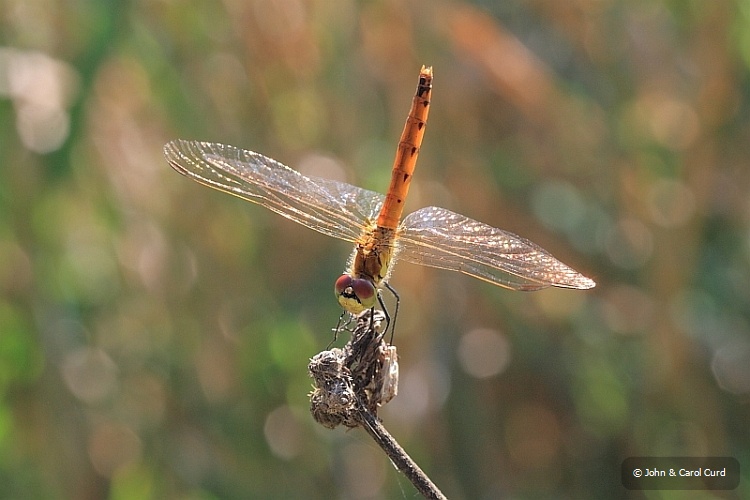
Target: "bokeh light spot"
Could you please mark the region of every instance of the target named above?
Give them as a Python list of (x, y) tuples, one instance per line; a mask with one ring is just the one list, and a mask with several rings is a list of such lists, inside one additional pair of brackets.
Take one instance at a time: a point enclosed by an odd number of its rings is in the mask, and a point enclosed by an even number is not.
[(651, 231), (640, 221), (631, 217), (625, 217), (618, 222), (609, 232), (606, 238), (606, 251), (608, 256), (613, 263), (622, 268), (631, 269), (639, 268), (651, 257), (653, 249), (653, 237)]
[(498, 375), (506, 369), (511, 359), (510, 344), (505, 336), (495, 330), (483, 328), (479, 328), (471, 331), (462, 336), (458, 348), (458, 358), (464, 371), (475, 378), (486, 378)]
[(302, 429), (297, 418), (288, 406), (284, 405), (275, 409), (267, 415), (264, 427), (264, 433), (266, 440), (273, 454), (282, 459), (289, 460), (295, 457), (300, 453)]
[(90, 459), (95, 470), (100, 474), (106, 477), (110, 477), (119, 469), (139, 460), (142, 452), (142, 442), (136, 433), (130, 428), (121, 424), (106, 422), (97, 425), (89, 438), (88, 451)]
[(62, 369), (63, 378), (70, 391), (79, 399), (89, 404), (96, 404), (111, 396), (117, 387), (117, 366), (107, 353), (100, 349), (89, 347), (81, 347), (67, 354), (63, 360)]
[(647, 193), (647, 199), (649, 211), (652, 219), (655, 223), (665, 227), (674, 227), (683, 225), (693, 216), (695, 209), (695, 198), (691, 189), (684, 183), (679, 180), (673, 179), (659, 179), (651, 185)]
[(546, 225), (551, 228), (565, 232), (574, 230), (585, 213), (585, 205), (579, 192), (573, 185), (564, 182), (548, 181), (539, 184), (532, 194), (532, 208), (536, 216)]
[(68, 136), (70, 128), (70, 118), (68, 110), (78, 92), (79, 77), (76, 71), (66, 63), (53, 58), (41, 52), (2, 48), (0, 52), (0, 95), (6, 95), (12, 99), (16, 113), (16, 127), (22, 142), (29, 150), (39, 153), (48, 153), (59, 148)]
[(746, 394), (750, 393), (750, 342), (745, 338), (741, 338), (727, 343), (716, 351), (711, 362), (711, 369), (720, 387), (727, 392), (734, 394)]

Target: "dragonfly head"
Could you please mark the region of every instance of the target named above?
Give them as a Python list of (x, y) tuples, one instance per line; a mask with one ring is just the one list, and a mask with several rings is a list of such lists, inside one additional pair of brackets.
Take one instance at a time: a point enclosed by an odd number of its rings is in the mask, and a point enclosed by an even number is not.
[(345, 310), (353, 314), (358, 314), (365, 310), (370, 309), (374, 307), (377, 299), (377, 294), (375, 286), (371, 280), (355, 278), (345, 273), (337, 279), (335, 283), (335, 293), (339, 303)]

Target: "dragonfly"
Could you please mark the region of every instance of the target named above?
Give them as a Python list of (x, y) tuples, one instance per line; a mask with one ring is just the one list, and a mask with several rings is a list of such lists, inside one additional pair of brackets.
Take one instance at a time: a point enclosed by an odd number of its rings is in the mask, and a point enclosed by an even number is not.
[(440, 207), (421, 208), (402, 219), (403, 209), (420, 150), (430, 107), (433, 76), (432, 68), (422, 66), (418, 84), (398, 146), (389, 188), (385, 195), (334, 180), (304, 175), (275, 160), (258, 153), (222, 144), (175, 139), (164, 146), (164, 154), (170, 165), (178, 172), (200, 183), (265, 207), (291, 220), (328, 236), (353, 243), (354, 247), (346, 271), (335, 281), (334, 290), (339, 304), (350, 317), (375, 308), (378, 303), (386, 316), (386, 331), (391, 320), (381, 296), (383, 286), (396, 297), (393, 330), (399, 307), (398, 293), (388, 284), (396, 259), (425, 266), (456, 271), (508, 289), (531, 291), (551, 286), (576, 289), (588, 289), (595, 286), (595, 282), (566, 265), (536, 244), (522, 237)]

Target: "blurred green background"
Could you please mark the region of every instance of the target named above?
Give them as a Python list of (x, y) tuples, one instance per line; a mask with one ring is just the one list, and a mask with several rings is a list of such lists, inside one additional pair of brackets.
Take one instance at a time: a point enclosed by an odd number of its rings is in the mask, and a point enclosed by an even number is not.
[[(178, 137), (227, 143), (261, 152), (298, 169), (383, 192), (421, 63), (435, 66), (433, 105), (408, 210), (437, 204), (523, 235), (598, 282), (594, 291), (506, 291), (462, 275), (400, 263), (391, 281), (402, 297), (397, 336), (401, 368), (400, 395), (380, 412), (387, 427), (450, 498), (750, 498), (750, 105), (750, 1), (507, 0), (503, 2), (200, 1), (2, 1), (0, 14), (0, 497), (69, 499), (222, 498), (414, 498), (415, 492), (362, 431), (327, 430), (315, 424), (308, 412), (307, 359), (327, 346), (339, 312), (332, 290), (351, 246), (312, 232), (263, 209), (191, 182), (171, 170), (161, 154), (164, 142)], [(743, 482), (735, 492), (629, 492), (620, 485), (620, 464), (626, 456), (735, 456), (743, 468)]]

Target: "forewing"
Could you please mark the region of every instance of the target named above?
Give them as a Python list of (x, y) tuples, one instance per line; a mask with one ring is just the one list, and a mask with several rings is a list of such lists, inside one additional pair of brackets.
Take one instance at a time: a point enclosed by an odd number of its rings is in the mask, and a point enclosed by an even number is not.
[(398, 240), (398, 259), (427, 266), (457, 271), (482, 279), (503, 287), (519, 290), (534, 290), (552, 286), (582, 289), (594, 287), (595, 283), (558, 260), (542, 248), (526, 239), (439, 207), (426, 207), (406, 216), (401, 226)]
[(165, 144), (164, 153), (171, 166), (176, 170), (200, 183), (261, 205), (285, 217), (329, 236), (353, 242), (360, 236), (362, 226), (366, 220), (373, 220), (377, 215), (385, 197), (380, 194), (337, 181), (314, 177), (308, 177), (272, 159), (257, 153), (221, 144), (180, 140), (176, 140)]

